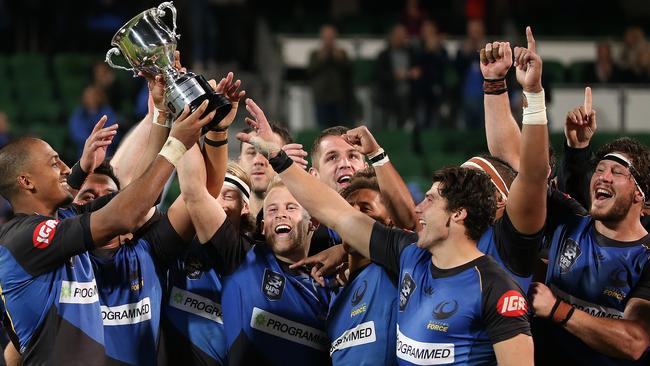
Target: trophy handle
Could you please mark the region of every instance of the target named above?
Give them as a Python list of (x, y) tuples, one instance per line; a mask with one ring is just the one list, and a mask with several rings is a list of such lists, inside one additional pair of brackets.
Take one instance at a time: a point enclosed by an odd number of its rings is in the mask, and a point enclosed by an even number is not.
[(176, 34), (177, 25), (176, 21), (177, 17), (177, 12), (175, 7), (174, 6), (172, 1), (167, 1), (169, 2), (164, 2), (160, 4), (157, 8), (160, 17), (164, 16), (165, 12), (165, 8), (170, 10), (172, 14), (173, 28), (171, 32), (173, 37), (179, 39), (180, 35)]
[(127, 68), (119, 65), (115, 65), (112, 61), (111, 57), (115, 54), (115, 55), (119, 55), (121, 54), (118, 48), (114, 47), (107, 51), (105, 61), (109, 66), (115, 69), (121, 69), (133, 72), (135, 77), (136, 75), (137, 77), (137, 72), (132, 68)]

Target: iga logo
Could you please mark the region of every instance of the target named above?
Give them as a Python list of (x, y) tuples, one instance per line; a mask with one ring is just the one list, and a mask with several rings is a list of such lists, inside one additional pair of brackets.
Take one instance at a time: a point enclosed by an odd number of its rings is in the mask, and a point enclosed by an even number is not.
[(55, 234), (57, 225), (60, 221), (51, 219), (42, 222), (37, 225), (33, 233), (33, 246), (40, 249), (44, 249), (48, 247), (53, 239)]
[(518, 317), (526, 314), (528, 309), (526, 300), (519, 292), (514, 290), (510, 290), (503, 294), (498, 301), (496, 308), (498, 313), (504, 316), (509, 317)]

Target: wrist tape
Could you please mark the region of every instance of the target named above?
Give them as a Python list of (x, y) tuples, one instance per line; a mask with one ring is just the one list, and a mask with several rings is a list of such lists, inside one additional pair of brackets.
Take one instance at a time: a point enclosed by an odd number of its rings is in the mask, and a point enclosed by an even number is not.
[(180, 161), (187, 150), (185, 146), (181, 141), (174, 137), (170, 136), (165, 143), (159, 154), (169, 161), (175, 168)]
[(543, 90), (538, 93), (532, 93), (524, 91), (523, 115), (522, 124), (531, 125), (546, 125), (547, 121), (545, 101), (545, 94)]

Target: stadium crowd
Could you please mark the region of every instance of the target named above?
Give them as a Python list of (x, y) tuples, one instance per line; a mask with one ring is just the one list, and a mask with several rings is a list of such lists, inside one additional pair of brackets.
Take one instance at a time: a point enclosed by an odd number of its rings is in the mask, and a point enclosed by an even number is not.
[[(435, 170), (423, 201), (416, 204), (386, 151), (367, 128), (326, 127), (315, 139), (309, 153), (283, 127), (269, 122), (262, 108), (245, 93), (233, 73), (209, 84), (232, 103), (232, 111), (203, 136), (201, 130), (215, 117), (205, 103), (171, 121), (164, 95), (165, 82), (160, 75), (148, 77), (148, 113), (120, 142), (112, 158), (106, 159), (119, 127), (106, 116), (101, 116), (86, 138), (78, 161), (70, 168), (46, 141), (25, 136), (0, 148), (0, 193), (11, 205), (15, 216), (0, 226), (0, 308), (6, 337), (5, 362), (10, 365), (415, 365), (452, 364), (485, 365), (645, 365), (650, 344), (650, 244), (647, 215), (650, 190), (650, 150), (631, 138), (619, 138), (592, 152), (590, 141), (597, 129), (597, 103), (586, 86), (584, 102), (566, 114), (564, 152), (556, 158), (549, 148), (545, 94), (542, 84), (543, 64), (531, 29), (527, 27), (525, 47), (499, 41), (482, 44), (471, 62), (478, 62), (482, 79), (482, 110), (489, 154), (469, 157), (462, 165)], [(155, 208), (167, 180), (176, 170), (182, 192), (165, 212)], [(523, 118), (517, 122), (510, 109), (508, 72), (523, 90)], [(232, 132), (231, 123), (244, 108), (249, 129)], [(229, 159), (227, 145), (239, 143), (239, 156)], [(174, 67), (183, 71), (178, 53)]]

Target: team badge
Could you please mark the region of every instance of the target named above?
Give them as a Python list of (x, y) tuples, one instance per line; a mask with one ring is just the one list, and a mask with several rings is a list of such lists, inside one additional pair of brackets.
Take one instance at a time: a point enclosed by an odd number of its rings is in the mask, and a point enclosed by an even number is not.
[(564, 273), (568, 272), (575, 263), (577, 259), (581, 254), (581, 250), (578, 244), (575, 240), (569, 238), (565, 240), (561, 253), (559, 261), (560, 273)]
[(262, 286), (262, 291), (266, 296), (270, 300), (278, 300), (281, 298), (285, 285), (285, 277), (281, 274), (274, 272), (266, 267), (264, 275)]
[(190, 257), (185, 260), (184, 266), (184, 270), (187, 278), (193, 280), (197, 279), (201, 276), (202, 272), (202, 267), (201, 262), (198, 258), (194, 257)]
[(432, 314), (436, 319), (441, 320), (447, 319), (456, 313), (459, 307), (457, 301), (453, 300), (449, 301), (445, 300), (437, 304)]
[(360, 303), (364, 296), (367, 289), (367, 282), (368, 281), (364, 280), (361, 285), (356, 288), (353, 294), (351, 301), (351, 306), (355, 306)]
[(410, 298), (412, 294), (416, 287), (416, 285), (410, 274), (407, 272), (405, 272), (400, 286), (399, 301), (399, 311), (403, 311), (407, 305)]

